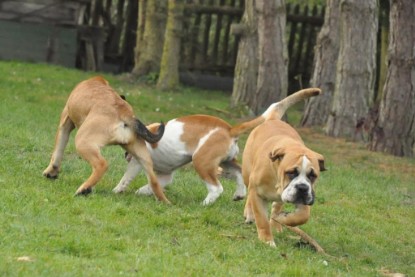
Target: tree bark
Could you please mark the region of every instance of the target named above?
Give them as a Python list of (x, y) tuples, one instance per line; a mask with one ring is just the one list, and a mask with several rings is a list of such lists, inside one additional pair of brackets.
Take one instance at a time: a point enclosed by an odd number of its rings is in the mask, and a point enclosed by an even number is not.
[(336, 64), (339, 52), (339, 24), (340, 4), (340, 0), (327, 0), (325, 15), (324, 24), (318, 36), (315, 48), (314, 63), (314, 68), (312, 77), (310, 83), (312, 87), (319, 87), (324, 92), (321, 96), (311, 98), (307, 101), (301, 123), (302, 126), (308, 126), (323, 125), (327, 122), (329, 114), (331, 108), (332, 100), (335, 88), (336, 78)]
[(412, 0), (390, 0), (390, 26), (388, 56), (388, 71), (377, 121), (376, 120), (374, 129), (370, 132), (370, 142), (369, 149), (384, 152), (399, 156), (406, 156), (411, 157), (414, 155), (413, 150), (415, 142), (415, 33), (415, 6)]
[(288, 82), (288, 53), (286, 49), (285, 36), (286, 15), (285, 10), (285, 0), (256, 0), (255, 4), (258, 14), (258, 54), (259, 60), (257, 86), (255, 93), (248, 104), (254, 112), (256, 114), (260, 113), (272, 103), (284, 98), (287, 94)]
[(183, 25), (184, 0), (168, 0), (168, 16), (162, 58), (161, 63), (160, 74), (157, 85), (158, 89), (167, 90), (175, 89), (179, 84), (179, 69), (180, 53), (181, 37)]
[(327, 133), (332, 136), (339, 137), (346, 137), (356, 139), (355, 134), (357, 124), (365, 117), (373, 100), (375, 75), (376, 57), (376, 49), (378, 22), (378, 7), (377, 0), (342, 0), (340, 6), (340, 45), (336, 76), (336, 84), (331, 112), (328, 119)]
[(166, 0), (140, 0), (137, 34), (137, 43), (135, 53), (135, 65), (132, 72), (135, 76), (145, 75), (151, 72), (159, 73), (161, 59), (163, 48), (164, 37), (166, 21)]
[(254, 5), (254, 0), (245, 0), (245, 10), (242, 19), (242, 23), (237, 25), (235, 24), (232, 25), (232, 34), (241, 36), (238, 47), (237, 58), (235, 67), (233, 91), (231, 98), (231, 107), (235, 107), (242, 104), (248, 105), (251, 95), (256, 91), (256, 87), (258, 70), (258, 60), (257, 56), (258, 46), (257, 23), (257, 17)]

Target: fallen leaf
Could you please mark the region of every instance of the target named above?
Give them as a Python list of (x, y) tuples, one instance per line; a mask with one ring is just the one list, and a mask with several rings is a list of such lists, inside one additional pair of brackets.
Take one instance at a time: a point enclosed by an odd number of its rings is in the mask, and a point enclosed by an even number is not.
[(22, 257), (18, 257), (17, 260), (17, 261), (22, 262), (31, 262), (35, 260), (28, 256), (20, 256)]

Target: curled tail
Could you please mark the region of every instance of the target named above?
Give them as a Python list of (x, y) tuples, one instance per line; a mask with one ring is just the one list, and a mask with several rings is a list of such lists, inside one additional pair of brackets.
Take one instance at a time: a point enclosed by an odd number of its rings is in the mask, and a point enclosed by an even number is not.
[(254, 128), (262, 123), (267, 120), (276, 119), (281, 119), (284, 114), (288, 108), (300, 101), (311, 97), (316, 96), (322, 93), (319, 88), (306, 88), (308, 89), (303, 89), (294, 93), (290, 95), (278, 102), (271, 104), (265, 112), (260, 116), (250, 121), (242, 123), (242, 124), (232, 127), (231, 131), (231, 136), (235, 137), (249, 130)]
[(135, 118), (134, 125), (134, 130), (137, 135), (145, 140), (150, 143), (155, 143), (159, 141), (162, 137), (164, 133), (165, 126), (163, 122), (161, 122), (158, 128), (157, 133), (152, 133), (140, 120), (136, 119)]

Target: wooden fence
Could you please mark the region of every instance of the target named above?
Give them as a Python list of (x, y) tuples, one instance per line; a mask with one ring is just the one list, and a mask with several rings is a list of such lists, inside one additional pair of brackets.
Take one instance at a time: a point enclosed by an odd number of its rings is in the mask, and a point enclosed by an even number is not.
[[(183, 40), (181, 52), (181, 71), (225, 77), (232, 77), (236, 60), (239, 38), (230, 33), (231, 25), (240, 21), (244, 10), (244, 0), (186, 0)], [(126, 72), (131, 70), (133, 66), (137, 15), (137, 0), (96, 0), (91, 2), (89, 24), (97, 23), (99, 22), (97, 14), (101, 14), (102, 23), (108, 31), (104, 60), (107, 69), (117, 72)], [(311, 75), (313, 56), (313, 50), (317, 34), (324, 21), (324, 8), (320, 6), (308, 7), (303, 7), (299, 5), (287, 5), (287, 42), (289, 57), (289, 87), (290, 91), (307, 85)]]
[[(76, 66), (87, 70), (110, 71), (116, 73), (131, 71), (134, 61), (134, 50), (136, 42), (136, 34), (139, 0), (74, 0), (70, 1), (50, 0), (42, 0), (42, 4), (34, 4), (29, 0), (4, 0), (0, 6), (0, 18), (17, 21), (26, 21), (33, 20), (58, 26), (69, 27), (77, 31), (73, 37), (76, 50)], [(231, 34), (231, 24), (240, 22), (244, 9), (244, 0), (185, 0), (184, 31), (182, 35), (181, 64), (181, 71), (224, 78), (232, 81), (238, 48), (239, 37)], [(287, 6), (287, 35), (288, 41), (290, 90), (302, 85), (306, 86), (311, 74), (313, 55), (313, 49), (317, 33), (323, 22), (323, 15), (324, 11), (321, 7), (305, 8), (297, 6)], [(72, 54), (72, 65), (75, 59)], [(209, 79), (208, 83), (219, 83), (213, 82)], [(9, 31), (5, 36), (10, 37)]]

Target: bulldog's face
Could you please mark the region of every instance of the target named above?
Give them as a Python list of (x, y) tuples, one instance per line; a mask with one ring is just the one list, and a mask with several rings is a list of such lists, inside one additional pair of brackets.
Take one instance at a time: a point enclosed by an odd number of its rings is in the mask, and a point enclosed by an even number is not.
[(320, 172), (325, 170), (324, 165), (324, 157), (316, 152), (310, 151), (289, 151), (280, 149), (279, 151), (274, 151), (270, 153), (270, 157), (276, 167), (279, 176), (279, 181), (277, 185), (281, 191), (281, 198), (284, 203), (289, 203), (309, 205), (313, 205), (315, 196), (314, 191), (315, 183), (319, 176)]

